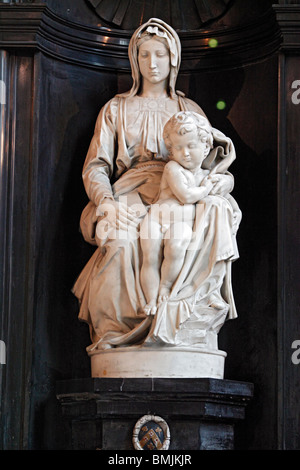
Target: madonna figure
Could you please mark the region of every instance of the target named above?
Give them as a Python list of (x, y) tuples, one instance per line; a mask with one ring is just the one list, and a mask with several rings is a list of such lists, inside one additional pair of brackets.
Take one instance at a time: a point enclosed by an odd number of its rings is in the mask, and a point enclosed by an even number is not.
[[(128, 92), (114, 96), (100, 111), (83, 169), (83, 182), (90, 201), (82, 213), (80, 224), (84, 240), (96, 246), (95, 252), (77, 279), (73, 291), (80, 303), (79, 318), (89, 324), (92, 343), (87, 349), (90, 356), (103, 357), (93, 368), (93, 376), (125, 376), (124, 371), (109, 373), (109, 368), (114, 369), (113, 360), (102, 367), (109, 353), (134, 351), (135, 360), (127, 359), (127, 376), (137, 376), (136, 367), (139, 352), (201, 351), (218, 350), (216, 336), (225, 319), (237, 317), (231, 286), (231, 264), (238, 256), (235, 238), (241, 215), (237, 205), (230, 194), (233, 188), (233, 176), (227, 171), (236, 156), (231, 140), (218, 130), (211, 128), (214, 144), (202, 166), (208, 170), (213, 188), (209, 196), (195, 205), (195, 218), (193, 224), (193, 235), (180, 272), (167, 299), (158, 304), (153, 315), (144, 308), (147, 303), (141, 282), (142, 254), (139, 231), (142, 220), (157, 199), (164, 168), (169, 159), (167, 147), (163, 139), (164, 126), (173, 115), (181, 111), (191, 111), (206, 117), (200, 107), (174, 88), (181, 60), (181, 46), (176, 32), (161, 20), (153, 18), (137, 29), (130, 40), (129, 51), (133, 82), (132, 88)], [(158, 376), (166, 376), (166, 372), (157, 372)], [(147, 376), (157, 374), (148, 370)]]

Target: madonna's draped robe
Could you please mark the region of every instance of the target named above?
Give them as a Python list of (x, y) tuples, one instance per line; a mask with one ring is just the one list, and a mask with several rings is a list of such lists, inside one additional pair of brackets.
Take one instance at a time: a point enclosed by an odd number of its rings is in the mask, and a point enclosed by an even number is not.
[[(102, 109), (97, 120), (94, 133), (83, 169), (83, 180), (90, 202), (84, 210), (81, 219), (81, 229), (85, 240), (98, 246), (74, 285), (73, 291), (80, 302), (79, 318), (89, 323), (92, 341), (90, 349), (135, 344), (158, 344), (181, 345), (182, 341), (177, 334), (181, 325), (186, 321), (199, 321), (209, 310), (212, 293), (227, 305), (227, 318), (237, 317), (231, 286), (231, 262), (238, 257), (235, 237), (237, 228), (236, 220), (240, 218), (240, 212), (234, 199), (229, 195), (208, 196), (196, 205), (196, 215), (194, 225), (194, 236), (186, 256), (184, 265), (173, 287), (169, 301), (160, 306), (155, 317), (146, 317), (142, 310), (146, 302), (140, 283), (141, 253), (139, 240), (135, 232), (117, 233), (109, 230), (101, 240), (97, 237), (96, 226), (98, 221), (98, 234), (105, 217), (96, 216), (96, 209), (105, 198), (126, 198), (128, 204), (142, 204), (146, 207), (155, 202), (164, 165), (168, 157), (162, 136), (164, 125), (171, 116), (182, 109), (204, 114), (197, 104), (178, 93), (175, 97), (153, 99), (136, 96), (119, 95), (110, 100)], [(231, 140), (213, 128), (214, 148), (205, 161), (205, 166), (213, 173), (229, 174), (227, 170), (236, 156)], [(115, 182), (111, 185), (112, 178)]]

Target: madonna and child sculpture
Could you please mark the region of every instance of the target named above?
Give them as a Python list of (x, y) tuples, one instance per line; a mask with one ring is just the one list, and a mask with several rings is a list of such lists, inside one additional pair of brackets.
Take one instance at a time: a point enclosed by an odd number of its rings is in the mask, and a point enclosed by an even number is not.
[(152, 18), (134, 32), (129, 45), (129, 55), (132, 71), (133, 85), (129, 91), (115, 96), (101, 109), (83, 169), (83, 182), (90, 201), (82, 213), (80, 225), (84, 240), (96, 246), (95, 252), (79, 276), (72, 290), (80, 303), (79, 318), (89, 324), (92, 344), (86, 349), (90, 357), (93, 377), (202, 377), (223, 378), (226, 353), (218, 349), (218, 333), (224, 322), (237, 316), (231, 284), (231, 264), (238, 256), (236, 235), (241, 218), (239, 207), (231, 194), (234, 185), (233, 176), (227, 171), (236, 156), (232, 140), (212, 126), (199, 106), (174, 88), (181, 60), (181, 46), (177, 33), (163, 21)]

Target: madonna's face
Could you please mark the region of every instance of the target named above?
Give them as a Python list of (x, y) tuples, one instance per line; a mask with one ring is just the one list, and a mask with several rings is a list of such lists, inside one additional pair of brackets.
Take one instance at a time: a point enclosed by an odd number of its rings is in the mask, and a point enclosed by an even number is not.
[(140, 45), (138, 53), (138, 62), (140, 71), (143, 81), (147, 81), (150, 84), (155, 84), (165, 82), (167, 85), (167, 80), (169, 76), (170, 72), (170, 56), (169, 51), (165, 44), (154, 38), (150, 38), (152, 39), (147, 40)]

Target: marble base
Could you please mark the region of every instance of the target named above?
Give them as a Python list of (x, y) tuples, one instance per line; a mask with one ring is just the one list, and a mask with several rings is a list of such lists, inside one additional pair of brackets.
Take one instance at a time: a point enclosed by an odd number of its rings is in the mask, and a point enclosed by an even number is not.
[(224, 368), (226, 352), (218, 350), (211, 350), (196, 348), (183, 349), (177, 348), (168, 348), (158, 349), (143, 347), (131, 347), (127, 348), (120, 348), (105, 350), (96, 350), (89, 353), (91, 361), (91, 376), (94, 378), (150, 378), (154, 377), (159, 378), (212, 378), (223, 379), (224, 375)]

